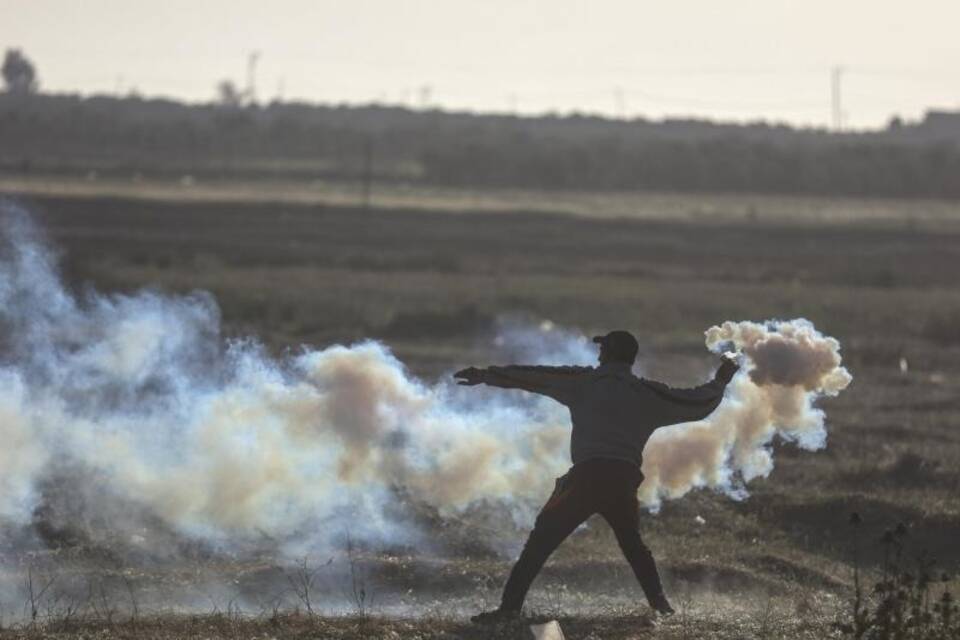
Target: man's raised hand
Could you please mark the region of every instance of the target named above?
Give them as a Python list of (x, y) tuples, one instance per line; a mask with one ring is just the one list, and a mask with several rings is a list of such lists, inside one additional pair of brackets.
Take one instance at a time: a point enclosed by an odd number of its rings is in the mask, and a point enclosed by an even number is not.
[(485, 374), (485, 370), (474, 367), (469, 367), (456, 372), (453, 377), (458, 380), (458, 384), (462, 386), (472, 386), (480, 384), (484, 382)]
[(716, 379), (720, 380), (725, 384), (729, 383), (740, 367), (735, 358), (725, 355), (721, 357), (721, 364), (715, 375)]

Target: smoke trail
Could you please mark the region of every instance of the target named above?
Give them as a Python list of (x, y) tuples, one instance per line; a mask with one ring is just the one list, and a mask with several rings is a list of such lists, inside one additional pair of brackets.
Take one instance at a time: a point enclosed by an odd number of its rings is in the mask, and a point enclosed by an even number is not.
[[(401, 493), (447, 514), (486, 501), (519, 510), (542, 499), (568, 463), (569, 418), (564, 408), (544, 398), (492, 390), (463, 390), (448, 382), (428, 384), (413, 377), (382, 343), (371, 342), (303, 351), (283, 359), (272, 358), (254, 341), (225, 341), (221, 336), (219, 310), (208, 293), (173, 296), (147, 291), (132, 295), (72, 294), (61, 284), (53, 258), (26, 212), (5, 204), (0, 212), (0, 436), (0, 524), (30, 525), (55, 533), (68, 530), (96, 543), (137, 546), (160, 555), (186, 537), (236, 550), (247, 544), (270, 544), (287, 553), (328, 547), (346, 529), (355, 540), (416, 544), (417, 532), (397, 504)], [(744, 353), (748, 364), (732, 383), (727, 400), (708, 421), (659, 430), (645, 452), (643, 499), (651, 507), (699, 486), (737, 493), (740, 483), (770, 472), (773, 463), (767, 446), (776, 434), (811, 450), (824, 445), (823, 413), (812, 406), (817, 396), (837, 394), (851, 379), (840, 365), (837, 341), (821, 336), (808, 322), (796, 321), (765, 325), (726, 323), (707, 332), (707, 345), (716, 351), (731, 345)], [(535, 329), (506, 326), (496, 343), (501, 352), (527, 356), (527, 363), (587, 363), (594, 355), (584, 337), (543, 324)]]
[(744, 354), (744, 368), (734, 378), (720, 407), (704, 421), (658, 429), (645, 448), (643, 470), (646, 479), (640, 490), (641, 500), (652, 509), (658, 508), (661, 500), (680, 497), (695, 488), (706, 487), (724, 491), (734, 497), (746, 496), (742, 484), (758, 477), (765, 477), (773, 470), (773, 457), (769, 445), (776, 436), (811, 451), (826, 447), (825, 413), (813, 405), (821, 396), (835, 396), (850, 384), (852, 377), (841, 364), (838, 341), (820, 334), (809, 321), (800, 319), (762, 324), (751, 322), (727, 322), (706, 331), (706, 346), (716, 352), (731, 348)]
[[(374, 342), (304, 351), (283, 360), (271, 359), (255, 341), (223, 341), (218, 310), (210, 295), (164, 296), (150, 290), (133, 295), (71, 295), (60, 282), (53, 259), (25, 211), (5, 205), (0, 243), (0, 430), (0, 524), (37, 522), (54, 531), (79, 528), (93, 542), (160, 544), (160, 531), (231, 547), (267, 539), (302, 547), (325, 545), (348, 529), (354, 540), (410, 542), (416, 534), (395, 507), (398, 490), (448, 513), (483, 500), (517, 505), (543, 492), (564, 467), (566, 429), (563, 409), (544, 399), (468, 393), (450, 382), (428, 385), (410, 375), (384, 345)], [(571, 350), (576, 339), (561, 340)]]

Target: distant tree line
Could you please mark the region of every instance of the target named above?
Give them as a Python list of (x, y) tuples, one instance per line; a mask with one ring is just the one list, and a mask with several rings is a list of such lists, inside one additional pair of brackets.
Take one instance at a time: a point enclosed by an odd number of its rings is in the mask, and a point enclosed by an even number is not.
[(781, 143), (734, 135), (696, 140), (653, 139), (627, 144), (614, 137), (597, 138), (586, 145), (545, 139), (532, 143), (499, 139), (429, 149), (422, 157), (424, 174), (437, 183), (479, 186), (570, 187), (586, 189), (638, 189), (700, 192), (704, 191), (918, 197), (922, 196), (954, 198), (960, 196), (960, 148), (955, 144), (906, 145), (880, 141), (847, 139), (816, 143), (803, 142)]
[(256, 178), (266, 176), (314, 179), (356, 179), (364, 169), (372, 149), (375, 179), (476, 187), (529, 187), (559, 189), (704, 191), (960, 198), (960, 113), (932, 113), (919, 123), (907, 124), (895, 119), (887, 129), (868, 133), (841, 134), (762, 123), (740, 126), (693, 120), (619, 121), (583, 115), (520, 117), (412, 110), (385, 106), (346, 107), (285, 102), (260, 105), (241, 103), (234, 88), (221, 84), (218, 101), (202, 105), (129, 97), (38, 94), (35, 68), (18, 52), (8, 52), (2, 70), (6, 91), (0, 95), (0, 172), (92, 172), (140, 177), (189, 173), (195, 176)]

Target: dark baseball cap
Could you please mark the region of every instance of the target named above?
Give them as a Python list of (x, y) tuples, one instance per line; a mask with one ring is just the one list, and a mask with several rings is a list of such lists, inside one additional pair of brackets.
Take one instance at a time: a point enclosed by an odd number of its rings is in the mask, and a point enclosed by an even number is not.
[(633, 364), (639, 349), (639, 345), (636, 339), (630, 332), (623, 330), (614, 330), (604, 335), (592, 337), (592, 341), (605, 347), (612, 356), (619, 360)]

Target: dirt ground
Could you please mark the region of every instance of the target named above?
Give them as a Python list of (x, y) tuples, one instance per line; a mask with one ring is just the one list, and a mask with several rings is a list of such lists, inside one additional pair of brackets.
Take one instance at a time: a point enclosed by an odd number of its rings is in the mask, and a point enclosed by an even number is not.
[[(831, 437), (826, 451), (806, 454), (787, 444), (776, 444), (777, 465), (770, 477), (753, 483), (744, 502), (701, 491), (642, 518), (641, 530), (659, 560), (680, 613), (665, 622), (651, 619), (610, 532), (598, 520), (574, 535), (558, 552), (534, 587), (529, 607), (536, 616), (559, 618), (569, 638), (826, 637), (851, 594), (852, 511), (862, 515), (860, 558), (869, 572), (880, 565), (882, 532), (904, 522), (911, 554), (927, 550), (950, 575), (960, 567), (960, 292), (955, 267), (960, 257), (960, 207), (938, 204), (936, 221), (914, 215), (912, 204), (833, 200), (825, 210), (856, 210), (858, 215), (835, 221), (764, 215), (763, 207), (800, 211), (800, 203), (756, 201), (754, 215), (715, 217), (597, 217), (550, 211), (444, 211), (376, 206), (371, 210), (339, 204), (214, 201), (36, 195), (21, 196), (63, 251), (62, 264), (71, 284), (109, 291), (149, 287), (175, 292), (205, 289), (217, 296), (229, 334), (258, 336), (274, 351), (375, 337), (385, 340), (415, 373), (430, 379), (463, 365), (488, 363), (490, 339), (504, 318), (553, 323), (585, 332), (629, 328), (640, 337), (644, 372), (672, 384), (691, 384), (712, 364), (701, 337), (705, 328), (725, 320), (805, 317), (839, 340), (854, 382), (840, 397), (824, 402)], [(489, 526), (490, 515), (479, 511), (454, 522), (435, 523), (436, 553), (426, 558), (401, 549), (358, 553), (308, 568), (329, 573), (314, 593), (318, 615), (276, 609), (272, 592), (292, 589), (289, 571), (268, 565), (232, 564), (222, 558), (197, 558), (198, 565), (230, 576), (244, 589), (261, 594), (260, 606), (243, 608), (199, 586), (187, 613), (130, 612), (150, 600), (150, 583), (190, 584), (189, 566), (176, 576), (146, 566), (104, 569), (118, 593), (133, 584), (138, 595), (117, 608), (109, 622), (81, 614), (36, 628), (16, 624), (0, 637), (205, 637), (456, 638), (523, 637), (524, 625), (482, 632), (465, 623), (466, 614), (493, 603), (524, 530)], [(360, 601), (348, 575), (359, 568), (366, 599)], [(7, 571), (22, 571), (22, 559), (3, 558)], [(78, 575), (103, 566), (83, 557)], [(5, 602), (3, 621), (23, 605)], [(876, 220), (861, 212), (883, 209)]]

